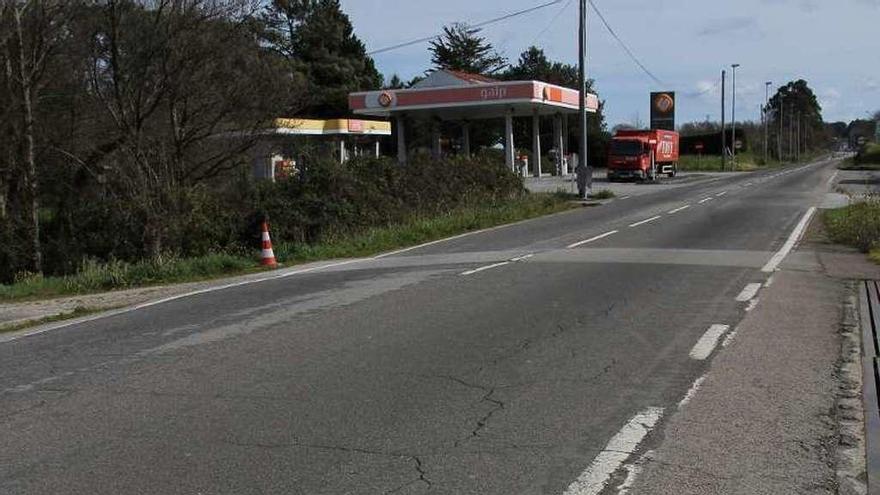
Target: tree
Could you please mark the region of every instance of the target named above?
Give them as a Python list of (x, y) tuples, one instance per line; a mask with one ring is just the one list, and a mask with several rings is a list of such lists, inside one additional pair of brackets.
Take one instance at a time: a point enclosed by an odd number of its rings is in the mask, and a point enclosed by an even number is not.
[(493, 75), (499, 72), (507, 66), (507, 60), (495, 51), (494, 47), (484, 38), (479, 35), (481, 29), (471, 28), (464, 24), (457, 23), (450, 26), (446, 26), (441, 37), (431, 42), (429, 50), (432, 55), (432, 64), (437, 69), (445, 69), (485, 75)]
[[(521, 54), (516, 65), (512, 66), (500, 76), (505, 80), (536, 80), (574, 89), (578, 87), (579, 79), (578, 68), (573, 65), (549, 60), (543, 49), (533, 46)], [(588, 152), (592, 163), (603, 163), (607, 154), (607, 149), (609, 138), (604, 113), (605, 102), (600, 100), (599, 110), (588, 118)], [(516, 141), (524, 143), (531, 143), (530, 130), (522, 123), (518, 123)], [(567, 138), (575, 150), (577, 145), (577, 126), (572, 123), (569, 127), (570, 132)], [(594, 80), (588, 79), (586, 84), (588, 92), (596, 93)], [(546, 140), (542, 136), (542, 143), (553, 143), (549, 136)], [(541, 125), (546, 130), (551, 126)]]
[(288, 60), (292, 74), (302, 77), (306, 81), (309, 100), (304, 112), (317, 117), (337, 117), (348, 114), (348, 94), (353, 92), (380, 89), (384, 80), (376, 68), (373, 60), (367, 55), (365, 46), (355, 35), (350, 19), (342, 10), (339, 0), (273, 0), (266, 8), (262, 17), (266, 27), (261, 37), (265, 42)]
[[(824, 124), (822, 116), (822, 109), (815, 94), (804, 79), (800, 79), (781, 86), (769, 102), (770, 114), (770, 128), (774, 134), (775, 146), (773, 146), (778, 155), (784, 155), (794, 156), (796, 148), (791, 149), (793, 144), (801, 144), (801, 148), (816, 149), (827, 144)], [(801, 123), (801, 143), (791, 143), (792, 130), (797, 128), (798, 118)], [(783, 126), (780, 133), (780, 122)]]
[(12, 202), (17, 215), (11, 222), (24, 248), (26, 263), (17, 268), (39, 273), (43, 270), (40, 238), (39, 156), (40, 152), (39, 120), (45, 88), (53, 76), (52, 71), (53, 54), (69, 39), (68, 20), (71, 11), (78, 3), (55, 0), (0, 0), (0, 63), (2, 74), (0, 82), (5, 94), (2, 100), (5, 125), (4, 134), (8, 140), (0, 149), (5, 165), (1, 167), (0, 192), (0, 219), (6, 216), (7, 202)]

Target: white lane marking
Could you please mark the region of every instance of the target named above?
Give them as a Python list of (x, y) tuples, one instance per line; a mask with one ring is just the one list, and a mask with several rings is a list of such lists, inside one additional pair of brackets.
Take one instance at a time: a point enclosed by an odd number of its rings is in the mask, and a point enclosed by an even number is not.
[(613, 230), (586, 240), (575, 243), (568, 246), (567, 245), (567, 249), (577, 248), (578, 247), (613, 235), (619, 232), (618, 230)]
[(729, 333), (725, 338), (721, 345), (722, 345), (722, 348), (725, 348), (732, 343), (737, 335), (738, 331), (739, 330), (735, 329)]
[(713, 197), (708, 197), (699, 201), (698, 204), (703, 204), (714, 199)]
[(657, 220), (663, 217), (659, 216), (656, 216), (651, 218), (629, 225), (630, 228), (632, 228), (640, 226)]
[(692, 359), (699, 360), (704, 360), (709, 357), (714, 350), (718, 343), (719, 338), (731, 328), (727, 325), (715, 324), (709, 328), (694, 346), (689, 354)]
[(623, 483), (617, 488), (618, 492), (618, 495), (627, 495), (633, 486), (638, 476), (643, 470), (645, 462), (652, 458), (654, 453), (651, 449), (642, 455), (639, 459), (632, 463), (625, 464), (624, 469), (627, 474)]
[(753, 183), (751, 182), (747, 182), (749, 183), (745, 183), (743, 187), (748, 187), (753, 185)]
[(781, 249), (772, 257), (762, 269), (763, 272), (768, 273), (774, 272), (785, 258), (791, 251), (804, 233), (811, 219), (817, 210), (816, 207), (810, 207)]
[(761, 283), (751, 283), (746, 286), (736, 298), (736, 301), (741, 302), (746, 302), (752, 299), (758, 292), (761, 289), (762, 285)]
[(466, 276), (478, 273), (480, 272), (507, 265), (511, 263), (509, 260), (504, 262), (496, 263), (491, 265), (480, 267), (479, 268), (463, 272), (459, 275)]
[(623, 196), (618, 199), (620, 200), (625, 200), (631, 198), (631, 196), (630, 196), (626, 195), (628, 196)]
[(512, 262), (519, 262), (534, 257), (533, 253), (529, 254), (527, 254), (519, 257), (513, 258), (508, 261)]
[(755, 309), (760, 300), (759, 298), (753, 298), (749, 303), (745, 310), (746, 312), (750, 312)]
[(721, 197), (727, 194), (729, 192), (727, 191), (723, 191), (719, 193), (718, 192), (717, 197)]
[(765, 284), (764, 285), (765, 288), (768, 288), (773, 284), (774, 280), (774, 276), (771, 275), (767, 280)]
[(675, 209), (668, 212), (668, 214), (674, 214), (685, 210), (690, 208), (692, 206), (689, 204)]
[(650, 407), (636, 415), (615, 434), (608, 443), (603, 451), (599, 453), (586, 470), (565, 490), (564, 495), (595, 495), (601, 492), (612, 476), (635, 451), (638, 446), (662, 418), (663, 408)]
[(687, 405), (693, 398), (696, 394), (704, 381), (708, 376), (704, 374), (704, 375), (696, 379), (682, 400), (678, 404), (678, 409), (680, 409)]
[(837, 177), (839, 173), (839, 171), (835, 171), (833, 175), (830, 178), (827, 183), (827, 185), (829, 188), (833, 186), (833, 184)]

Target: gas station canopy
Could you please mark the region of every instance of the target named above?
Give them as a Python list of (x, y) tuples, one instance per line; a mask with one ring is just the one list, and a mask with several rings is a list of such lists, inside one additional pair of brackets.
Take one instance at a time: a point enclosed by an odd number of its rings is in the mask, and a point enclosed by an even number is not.
[[(410, 118), (461, 122), (463, 149), (466, 155), (470, 155), (470, 122), (474, 120), (503, 118), (505, 122), (504, 143), (506, 164), (513, 169), (516, 165), (513, 124), (513, 118), (527, 116), (532, 118), (533, 139), (532, 145), (536, 175), (541, 175), (540, 124), (541, 116), (552, 116), (554, 120), (554, 147), (563, 155), (565, 143), (564, 135), (565, 115), (579, 112), (579, 91), (539, 81), (498, 81), (484, 76), (449, 70), (436, 70), (411, 88), (352, 93), (349, 97), (349, 105), (354, 114), (396, 119), (398, 159), (402, 164), (408, 161), (405, 134), (406, 119)], [(599, 98), (593, 93), (585, 96), (587, 112), (594, 113), (599, 109)], [(442, 155), (440, 130), (435, 130), (432, 140), (433, 153), (436, 158)]]
[[(569, 114), (575, 113), (579, 110), (578, 94), (577, 90), (538, 81), (497, 81), (483, 76), (448, 70), (437, 70), (412, 88), (354, 93), (349, 96), (350, 108), (357, 114), (389, 118), (403, 113), (417, 117), (432, 117), (444, 120), (466, 120), (525, 116)], [(588, 112), (596, 112), (599, 105), (598, 96), (589, 93), (586, 98)]]

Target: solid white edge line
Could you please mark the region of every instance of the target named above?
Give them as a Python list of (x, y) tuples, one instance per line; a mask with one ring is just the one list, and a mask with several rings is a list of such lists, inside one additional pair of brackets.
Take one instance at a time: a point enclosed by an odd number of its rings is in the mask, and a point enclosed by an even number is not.
[(567, 249), (572, 249), (610, 236), (615, 234), (619, 232), (618, 230), (613, 230), (586, 240), (575, 243), (568, 246), (567, 245)]
[(657, 220), (663, 217), (660, 216), (656, 216), (651, 218), (629, 225), (630, 228), (634, 228)]
[(507, 265), (511, 263), (510, 261), (501, 262), (481, 267), (471, 270), (463, 272), (459, 275), (463, 276), (467, 276), (491, 269)]
[(710, 356), (716, 347), (721, 336), (728, 331), (730, 327), (728, 325), (714, 324), (708, 329), (693, 347), (688, 355), (695, 360), (704, 360)]
[(531, 258), (535, 256), (534, 253), (530, 253), (525, 255), (513, 258), (512, 258), (508, 261), (512, 262), (519, 262)]
[(752, 299), (758, 292), (761, 289), (762, 285), (761, 283), (751, 283), (746, 286), (736, 298), (736, 301), (741, 302), (746, 302)]
[(639, 445), (662, 418), (664, 410), (658, 407), (649, 407), (632, 418), (614, 435), (603, 450), (594, 459), (584, 472), (573, 482), (568, 486), (563, 495), (596, 495), (602, 491), (612, 476), (635, 451)]
[(668, 212), (668, 214), (675, 214), (677, 213), (685, 210), (691, 208), (691, 206), (692, 205), (688, 204), (687, 205), (677, 208)]
[(713, 197), (708, 197), (699, 201), (698, 204), (703, 204), (710, 201), (714, 199)]
[(781, 249), (772, 257), (762, 269), (763, 273), (770, 273), (774, 272), (785, 258), (795, 246), (805, 231), (811, 219), (817, 210), (817, 207), (810, 207), (794, 230), (793, 230), (788, 239)]

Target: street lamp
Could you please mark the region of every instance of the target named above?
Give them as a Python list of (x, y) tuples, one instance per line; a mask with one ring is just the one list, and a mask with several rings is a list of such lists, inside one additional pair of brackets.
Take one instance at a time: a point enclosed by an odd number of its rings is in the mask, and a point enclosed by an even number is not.
[(765, 165), (769, 160), (769, 147), (768, 143), (769, 139), (769, 89), (773, 82), (769, 81), (765, 83), (765, 101), (763, 114), (764, 118), (764, 157)]
[(732, 158), (735, 165), (736, 155), (736, 142), (737, 144), (736, 132), (736, 70), (741, 64), (732, 64), (731, 66), (733, 70), (732, 73), (732, 113), (731, 117), (732, 123)]

